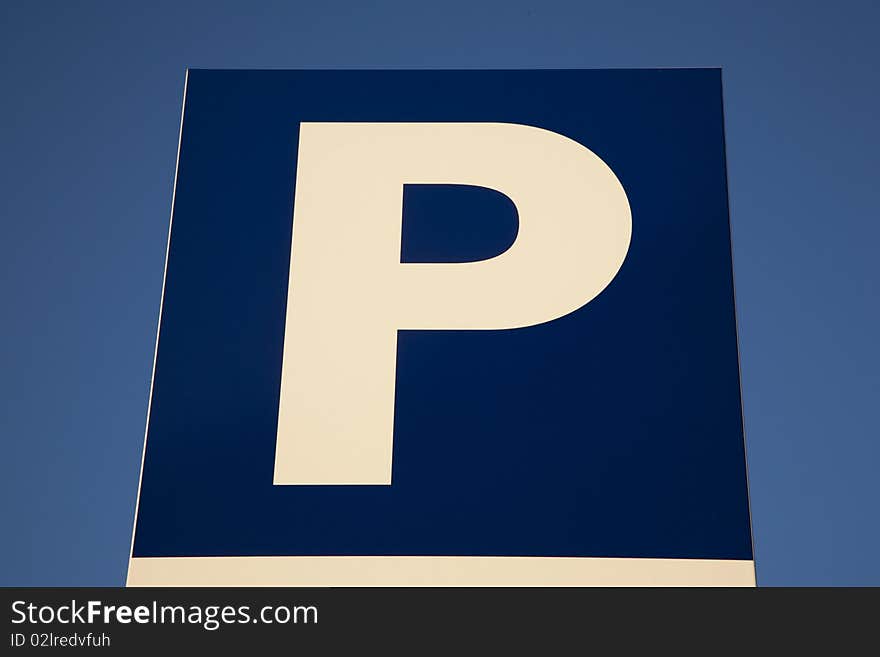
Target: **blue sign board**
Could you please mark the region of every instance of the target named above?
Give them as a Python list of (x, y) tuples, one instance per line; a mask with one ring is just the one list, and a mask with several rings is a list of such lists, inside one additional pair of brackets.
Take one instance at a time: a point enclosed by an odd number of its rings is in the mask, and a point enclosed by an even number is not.
[(129, 576), (129, 584), (754, 584), (754, 571), (747, 489), (728, 211), (720, 69), (670, 70), (392, 71), (188, 71), (159, 331)]

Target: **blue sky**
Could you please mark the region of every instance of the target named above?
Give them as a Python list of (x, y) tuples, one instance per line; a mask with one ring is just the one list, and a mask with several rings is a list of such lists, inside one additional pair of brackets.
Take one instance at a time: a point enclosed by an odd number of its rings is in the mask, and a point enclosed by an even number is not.
[(0, 288), (5, 300), (0, 331), (0, 521), (6, 529), (1, 551), (0, 582), (7, 585), (122, 584), (128, 554), (161, 286), (185, 67), (403, 68), (723, 66), (728, 160), (748, 458), (759, 584), (880, 584), (880, 528), (875, 517), (880, 494), (877, 406), (880, 372), (876, 185), (878, 170), (877, 4), (866, 2), (654, 2), (238, 3), (13, 2), (0, 6), (3, 101), (0, 105), (0, 184), (4, 256), (0, 265)]

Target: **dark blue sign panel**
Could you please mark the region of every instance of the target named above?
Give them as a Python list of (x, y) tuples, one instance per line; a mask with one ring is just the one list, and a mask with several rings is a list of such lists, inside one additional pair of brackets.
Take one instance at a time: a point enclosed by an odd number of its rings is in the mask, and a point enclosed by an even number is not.
[[(495, 557), (513, 568), (487, 583), (615, 583), (630, 560), (645, 564), (737, 564), (737, 575), (707, 575), (709, 584), (753, 579), (728, 215), (720, 70), (442, 71), (188, 71), (166, 277), (129, 581), (137, 583), (407, 583), (406, 576), (373, 564), (417, 564), (416, 583), (482, 583), (454, 566), (453, 556), (492, 572)], [(516, 575), (559, 558), (614, 569), (614, 577)], [(657, 579), (643, 573), (636, 582), (689, 583), (688, 574)], [(312, 568), (299, 577), (296, 563)]]

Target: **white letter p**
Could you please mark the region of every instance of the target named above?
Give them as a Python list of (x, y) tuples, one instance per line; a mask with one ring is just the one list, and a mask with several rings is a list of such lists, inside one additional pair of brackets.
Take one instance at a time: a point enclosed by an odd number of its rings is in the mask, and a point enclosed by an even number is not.
[[(289, 285), (274, 477), (274, 484), (391, 484), (397, 330), (404, 329), (508, 329), (540, 324), (571, 313), (595, 298), (613, 279), (624, 262), (631, 238), (631, 214), (625, 191), (611, 169), (589, 149), (557, 133), (524, 125), (496, 123), (301, 123), (300, 130)], [(516, 240), (506, 252), (486, 260), (462, 263), (401, 263), (402, 201), (404, 184), (454, 184), (487, 187), (507, 195), (518, 209), (519, 229)]]

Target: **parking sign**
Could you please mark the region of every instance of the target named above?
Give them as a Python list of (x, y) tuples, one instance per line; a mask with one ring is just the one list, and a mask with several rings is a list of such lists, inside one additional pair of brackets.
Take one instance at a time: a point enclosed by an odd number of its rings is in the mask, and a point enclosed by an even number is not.
[(720, 70), (714, 69), (663, 70), (403, 71), (188, 71), (161, 312), (128, 581), (129, 585), (754, 585), (727, 199)]

